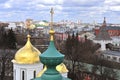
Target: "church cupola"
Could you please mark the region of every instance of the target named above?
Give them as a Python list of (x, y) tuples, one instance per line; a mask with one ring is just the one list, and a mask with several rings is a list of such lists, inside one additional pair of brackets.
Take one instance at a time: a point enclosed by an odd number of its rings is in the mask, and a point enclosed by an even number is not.
[(15, 57), (12, 61), (13, 63), (13, 77), (14, 79), (12, 80), (31, 80), (31, 79), (36, 77), (40, 70), (42, 70), (43, 66), (43, 64), (41, 64), (39, 57), (40, 53), (41, 54), (39, 50), (32, 45), (30, 39), (31, 36), (29, 35), (27, 35), (27, 41), (24, 47), (23, 47), (16, 52)]
[(56, 48), (54, 44), (54, 38), (55, 30), (54, 32), (52, 24), (53, 22), (53, 12), (54, 14), (53, 7), (50, 12), (51, 14), (51, 28), (49, 32), (50, 36), (50, 42), (47, 50), (40, 55), (40, 59), (43, 64), (46, 65), (46, 69), (40, 77), (33, 79), (34, 80), (71, 80), (68, 78), (66, 78), (61, 75), (59, 71), (56, 70), (56, 66), (62, 63), (64, 59), (64, 55), (59, 52)]
[(31, 44), (30, 39), (31, 36), (29, 35), (27, 35), (27, 41), (24, 47), (23, 47), (16, 52), (14, 62), (20, 64), (32, 64), (40, 62), (39, 61), (39, 55), (41, 54), (40, 51)]

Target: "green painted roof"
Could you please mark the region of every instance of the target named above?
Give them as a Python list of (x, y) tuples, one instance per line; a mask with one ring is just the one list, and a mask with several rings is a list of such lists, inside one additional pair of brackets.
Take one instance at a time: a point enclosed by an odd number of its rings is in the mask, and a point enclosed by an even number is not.
[(64, 57), (64, 55), (59, 52), (56, 48), (54, 44), (54, 41), (50, 41), (50, 43), (48, 49), (39, 56), (44, 57)]

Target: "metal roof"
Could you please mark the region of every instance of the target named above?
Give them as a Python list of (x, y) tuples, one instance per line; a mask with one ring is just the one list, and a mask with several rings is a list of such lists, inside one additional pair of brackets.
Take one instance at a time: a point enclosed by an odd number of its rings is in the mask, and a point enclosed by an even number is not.
[(116, 56), (120, 56), (120, 51), (115, 51), (107, 50), (109, 51), (105, 50), (107, 51), (103, 51), (104, 54)]
[(94, 40), (112, 40), (112, 38), (110, 38), (110, 36), (107, 31), (106, 28), (107, 27), (101, 27), (100, 30), (99, 34), (96, 36)]

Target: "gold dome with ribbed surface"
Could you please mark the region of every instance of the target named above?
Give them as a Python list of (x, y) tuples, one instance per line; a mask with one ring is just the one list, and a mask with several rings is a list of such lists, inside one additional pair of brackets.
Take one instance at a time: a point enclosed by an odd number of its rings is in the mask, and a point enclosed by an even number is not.
[(14, 62), (20, 64), (32, 64), (40, 62), (39, 57), (40, 53), (41, 54), (39, 50), (37, 49), (31, 44), (30, 39), (31, 36), (29, 35), (26, 37), (28, 38), (26, 43), (25, 46), (18, 50), (15, 55), (15, 59)]

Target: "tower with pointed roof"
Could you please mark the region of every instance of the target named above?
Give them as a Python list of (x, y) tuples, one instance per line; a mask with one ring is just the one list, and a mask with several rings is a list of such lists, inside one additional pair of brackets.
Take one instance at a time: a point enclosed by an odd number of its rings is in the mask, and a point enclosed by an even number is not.
[(31, 44), (30, 39), (31, 36), (29, 34), (27, 37), (27, 41), (24, 47), (23, 47), (16, 52), (15, 57), (12, 61), (13, 63), (13, 77), (14, 79), (12, 80), (29, 80), (33, 78), (35, 78), (38, 73), (38, 71), (42, 69), (43, 68), (43, 64), (41, 62), (40, 64), (39, 55), (41, 54), (40, 51)]
[(107, 25), (106, 22), (106, 18), (104, 17), (103, 25), (100, 27), (100, 31), (98, 35), (94, 38), (94, 42), (97, 43), (101, 44), (101, 50), (106, 50), (106, 44), (111, 43), (112, 43), (112, 39), (108, 33), (106, 29)]
[(41, 76), (34, 79), (32, 80), (69, 80), (71, 79), (62, 76), (59, 72), (59, 71), (56, 70), (56, 66), (62, 63), (64, 59), (64, 55), (59, 52), (56, 48), (54, 44), (54, 37), (55, 31), (53, 29), (53, 25), (52, 27), (53, 21), (53, 12), (54, 14), (53, 9), (52, 7), (50, 12), (51, 14), (51, 28), (49, 32), (50, 36), (50, 42), (47, 50), (40, 55), (40, 59), (43, 64), (46, 65), (46, 70), (44, 70), (42, 75)]
[(107, 26), (106, 21), (106, 17), (104, 17), (104, 19), (102, 27), (106, 27)]

